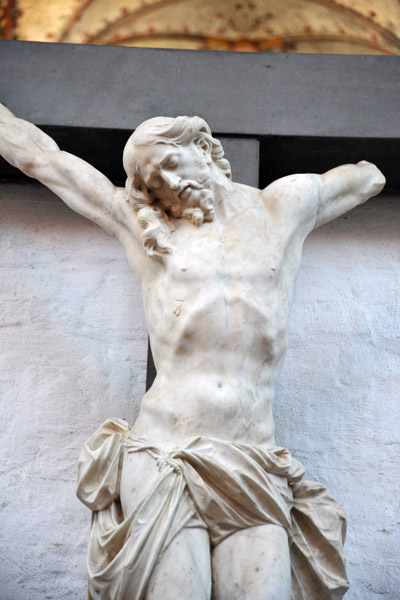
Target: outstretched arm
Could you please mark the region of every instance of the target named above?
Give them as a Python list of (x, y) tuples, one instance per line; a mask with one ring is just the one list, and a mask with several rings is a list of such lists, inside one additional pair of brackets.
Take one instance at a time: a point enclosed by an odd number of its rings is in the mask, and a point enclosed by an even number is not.
[(105, 176), (80, 158), (60, 150), (55, 142), (49, 136), (29, 122), (16, 118), (7, 108), (0, 104), (0, 154), (11, 164), (19, 169), (27, 175), (40, 181), (54, 192), (69, 206), (75, 211), (95, 222), (112, 235), (116, 235), (122, 224), (122, 213), (120, 205), (122, 194), (120, 188), (116, 188)]
[(376, 166), (366, 161), (362, 161), (357, 164), (342, 165), (329, 171), (322, 175), (312, 174), (297, 174), (284, 177), (272, 183), (264, 190), (263, 195), (271, 210), (279, 215), (284, 228), (292, 228), (298, 238), (303, 239), (315, 228), (343, 214), (379, 193), (385, 185), (385, 178)]
[(374, 196), (380, 193), (386, 182), (385, 178), (378, 168), (374, 165), (366, 161), (362, 161), (354, 165), (350, 164), (340, 166), (329, 171), (321, 176), (322, 184), (321, 195), (319, 201), (318, 212), (315, 227), (327, 222), (341, 215)]

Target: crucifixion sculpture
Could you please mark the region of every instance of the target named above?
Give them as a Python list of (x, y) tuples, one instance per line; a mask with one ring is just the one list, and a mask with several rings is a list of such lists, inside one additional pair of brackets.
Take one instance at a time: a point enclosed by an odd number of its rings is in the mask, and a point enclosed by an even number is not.
[(89, 588), (92, 600), (199, 599), (340, 599), (348, 588), (343, 559), (345, 521), (340, 508), (321, 484), (303, 480), (304, 467), (276, 443), (272, 411), (276, 382), (286, 350), (290, 308), (304, 240), (311, 231), (379, 193), (386, 182), (378, 168), (367, 162), (337, 167), (324, 174), (296, 174), (279, 179), (262, 190), (234, 183), (221, 145), (201, 117), (153, 118), (141, 124), (127, 142), (123, 157), (127, 180), (125, 188), (116, 187), (101, 173), (77, 157), (62, 151), (48, 135), (0, 106), (0, 150), (3, 157), (26, 174), (42, 182), (74, 210), (97, 224), (123, 244), (130, 264), (141, 285), (147, 325), (158, 376), (143, 399), (140, 413), (132, 428), (120, 418), (107, 421), (85, 444), (80, 458), (78, 496), (94, 513), (88, 556)]

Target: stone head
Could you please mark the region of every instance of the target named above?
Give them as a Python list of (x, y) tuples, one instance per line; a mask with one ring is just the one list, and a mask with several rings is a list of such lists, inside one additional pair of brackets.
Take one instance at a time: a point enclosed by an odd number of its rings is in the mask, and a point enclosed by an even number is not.
[(137, 209), (151, 205), (158, 205), (165, 211), (174, 217), (184, 216), (199, 225), (203, 220), (213, 220), (212, 167), (217, 167), (227, 178), (231, 176), (229, 162), (225, 159), (221, 143), (212, 136), (210, 128), (204, 120), (199, 117), (188, 117), (182, 116), (175, 118), (159, 117), (147, 120), (138, 127), (129, 139), (123, 152), (123, 164), (128, 177), (126, 186), (128, 199)]

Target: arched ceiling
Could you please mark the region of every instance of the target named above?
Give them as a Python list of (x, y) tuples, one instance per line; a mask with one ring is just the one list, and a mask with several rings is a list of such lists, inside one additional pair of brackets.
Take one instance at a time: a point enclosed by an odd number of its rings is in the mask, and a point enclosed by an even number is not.
[(0, 36), (10, 39), (37, 41), (200, 49), (287, 52), (316, 52), (366, 54), (400, 54), (400, 0), (144, 0), (0, 0)]

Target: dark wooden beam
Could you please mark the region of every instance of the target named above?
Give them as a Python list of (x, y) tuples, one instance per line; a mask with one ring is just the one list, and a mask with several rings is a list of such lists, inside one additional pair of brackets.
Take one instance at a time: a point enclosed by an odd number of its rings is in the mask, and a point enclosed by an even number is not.
[(155, 115), (174, 116), (181, 114), (198, 114), (208, 121), (213, 131), (223, 134), (237, 134), (249, 136), (305, 136), (392, 139), (400, 137), (400, 62), (397, 56), (363, 56), (212, 52), (22, 42), (2, 40), (0, 44), (0, 79), (2, 83), (1, 100), (17, 114), (37, 124), (44, 125), (132, 130), (145, 119)]

